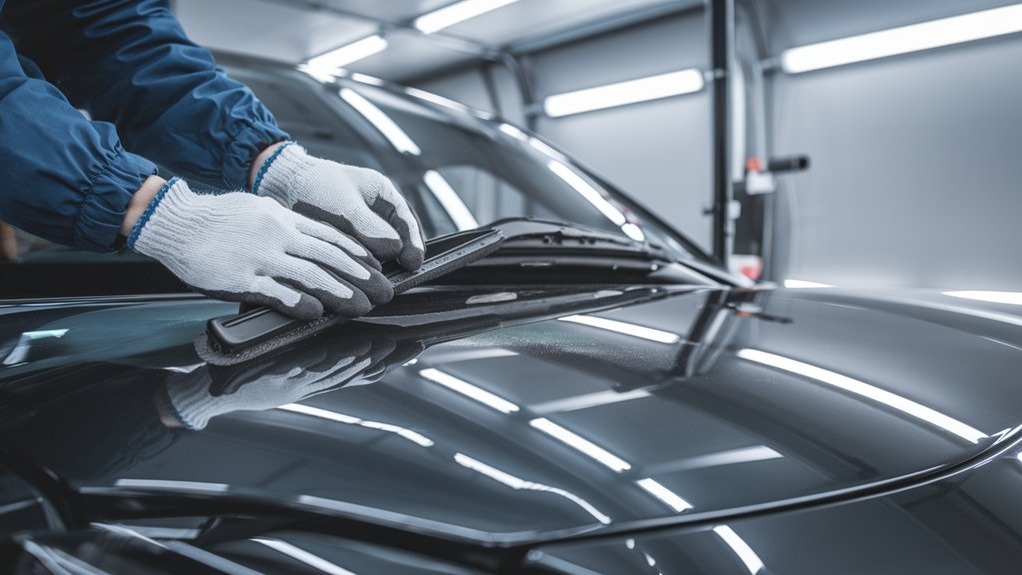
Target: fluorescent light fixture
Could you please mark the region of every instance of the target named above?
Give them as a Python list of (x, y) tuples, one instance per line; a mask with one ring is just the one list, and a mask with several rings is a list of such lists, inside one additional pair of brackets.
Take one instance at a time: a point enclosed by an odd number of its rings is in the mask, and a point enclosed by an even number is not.
[(416, 432), (403, 427), (391, 424), (361, 419), (356, 417), (323, 409), (301, 404), (288, 404), (277, 407), (279, 410), (302, 414), (348, 425), (354, 425), (366, 428), (395, 434), (422, 447), (432, 447), (435, 443), (430, 439)]
[(1022, 305), (1022, 292), (983, 291), (947, 291), (942, 294), (952, 297), (996, 303), (1015, 305)]
[(794, 279), (787, 279), (783, 281), (786, 288), (795, 289), (824, 288), (830, 288), (834, 287), (833, 285), (810, 281)]
[(538, 418), (530, 421), (530, 425), (601, 463), (614, 471), (621, 472), (631, 469), (631, 465), (627, 462), (584, 438), (545, 418)]
[(784, 51), (781, 56), (781, 64), (784, 71), (793, 74), (919, 51), (1013, 33), (1022, 31), (1022, 3), (906, 26), (793, 48)]
[(702, 71), (693, 68), (624, 82), (548, 96), (544, 101), (544, 111), (549, 117), (553, 118), (626, 105), (697, 92), (701, 90), (705, 84)]
[(557, 318), (561, 321), (584, 325), (652, 341), (659, 343), (670, 344), (677, 343), (680, 339), (680, 335), (630, 323), (593, 316), (585, 315), (575, 315)]
[(562, 489), (522, 479), (500, 470), (461, 453), (456, 453), (454, 457), (455, 461), (466, 468), (476, 471), (515, 490), (528, 490), (551, 493), (566, 498), (582, 508), (601, 523), (606, 525), (611, 523), (611, 519), (588, 502), (572, 493)]
[(310, 59), (304, 64), (308, 69), (314, 71), (318, 74), (328, 74), (335, 73), (339, 68), (383, 51), (389, 46), (386, 39), (379, 35), (373, 35)]
[(815, 366), (785, 357), (753, 349), (741, 349), (737, 354), (740, 358), (800, 375), (880, 403), (944, 430), (974, 444), (988, 437), (988, 435), (962, 422), (930, 408), (903, 397), (858, 380)]
[(307, 551), (284, 541), (275, 539), (261, 538), (252, 538), (251, 541), (259, 543), (277, 551), (328, 575), (354, 575), (356, 574)]
[(339, 93), (341, 98), (354, 108), (374, 126), (391, 144), (398, 152), (416, 155), (420, 155), (421, 151), (415, 142), (388, 116), (376, 106), (360, 94), (350, 89), (344, 88)]
[(615, 207), (595, 188), (577, 173), (564, 164), (556, 160), (550, 160), (547, 165), (548, 169), (571, 187), (612, 222), (619, 227), (628, 222), (623, 213)]
[(418, 17), (414, 22), (414, 27), (427, 35), (513, 3), (518, 0), (463, 0)]
[(419, 372), (421, 376), (460, 394), (472, 399), (502, 413), (508, 414), (518, 412), (520, 408), (513, 403), (490, 392), (434, 368), (429, 368)]
[(132, 488), (165, 489), (184, 491), (209, 492), (224, 492), (229, 489), (229, 485), (220, 483), (195, 482), (191, 481), (176, 480), (136, 479), (125, 478), (116, 480), (115, 487)]
[(646, 478), (636, 481), (636, 484), (645, 491), (672, 509), (677, 513), (681, 513), (692, 509), (692, 505), (681, 497), (658, 482), (650, 478)]
[(733, 529), (725, 525), (713, 527), (713, 532), (725, 542), (745, 565), (751, 574), (754, 575), (764, 568), (764, 564), (758, 555), (754, 551)]
[(424, 181), (430, 191), (453, 221), (459, 231), (471, 229), (479, 227), (479, 223), (461, 198), (450, 185), (448, 181), (438, 172), (433, 169), (424, 173)]

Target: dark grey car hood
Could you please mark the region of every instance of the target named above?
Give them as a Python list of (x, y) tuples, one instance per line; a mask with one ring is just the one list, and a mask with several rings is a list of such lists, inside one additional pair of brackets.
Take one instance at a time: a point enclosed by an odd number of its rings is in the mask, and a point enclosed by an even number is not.
[[(738, 294), (711, 288), (634, 290), (645, 296), (596, 312), (549, 310), (544, 319), (508, 325), (436, 325), (414, 330), (381, 327), (322, 336), (298, 356), (277, 358), (279, 382), (384, 337), (398, 340), (419, 337), (428, 348), (392, 364), (380, 382), (346, 386), (276, 408), (221, 413), (201, 431), (170, 428), (159, 408), (169, 384), (203, 369), (190, 344), (209, 317), (233, 312), (233, 306), (196, 298), (162, 301), (88, 301), (2, 308), (5, 366), (0, 373), (0, 436), (76, 486), (218, 494), (252, 493), (310, 506), (418, 523), (472, 538), (523, 540), (652, 518), (714, 515), (858, 489), (951, 466), (980, 454), (1022, 423), (1022, 389), (1016, 384), (1022, 367), (1022, 320), (1002, 309), (971, 310), (957, 302), (889, 294), (871, 297), (833, 291), (749, 291)], [(210, 388), (218, 400), (239, 393), (250, 374), (220, 374)]]

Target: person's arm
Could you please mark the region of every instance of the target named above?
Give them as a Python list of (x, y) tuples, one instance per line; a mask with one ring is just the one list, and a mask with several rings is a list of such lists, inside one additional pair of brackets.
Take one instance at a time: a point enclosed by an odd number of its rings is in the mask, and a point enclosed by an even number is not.
[(209, 51), (190, 42), (164, 0), (8, 0), (3, 13), (3, 25), (13, 33), (18, 50), (34, 60), (75, 106), (89, 110), (94, 119), (114, 122), (126, 149), (152, 159), (181, 176), (202, 181), (231, 190), (247, 186), (249, 172), (257, 155), (275, 142), (289, 138), (277, 125), (272, 115), (245, 86), (219, 71)]
[(0, 31), (0, 164), (3, 168), (0, 178), (0, 218), (16, 227), (57, 243), (98, 251), (110, 251), (115, 245), (132, 195), (155, 170), (155, 164), (123, 150), (113, 125), (88, 120), (70, 104), (58, 90), (45, 81), (27, 77), (22, 68), (12, 41), (6, 34)]

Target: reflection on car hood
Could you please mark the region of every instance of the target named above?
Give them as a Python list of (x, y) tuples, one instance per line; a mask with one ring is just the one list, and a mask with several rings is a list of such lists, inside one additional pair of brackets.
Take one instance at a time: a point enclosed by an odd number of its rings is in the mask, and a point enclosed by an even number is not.
[[(272, 409), (224, 411), (200, 431), (167, 428), (156, 407), (170, 376), (198, 370), (191, 342), (209, 317), (234, 312), (233, 306), (199, 299), (156, 302), (113, 301), (5, 308), (0, 354), (8, 358), (0, 376), (0, 435), (76, 485), (226, 492), (237, 489), (310, 502), (338, 502), (400, 514), (491, 536), (523, 536), (669, 516), (691, 516), (819, 495), (954, 464), (978, 454), (1022, 421), (1022, 395), (1015, 378), (1022, 365), (1020, 318), (997, 310), (972, 313), (957, 301), (950, 307), (889, 297), (877, 299), (835, 292), (763, 291), (737, 293), (702, 287), (672, 291), (609, 310), (546, 314), (545, 319), (462, 331), (447, 325), (420, 332), (428, 347), (416, 359), (392, 366), (380, 382), (339, 388)], [(322, 354), (345, 353), (344, 344), (328, 337), (312, 342)], [(222, 397), (239, 393), (232, 388), (213, 390)]]

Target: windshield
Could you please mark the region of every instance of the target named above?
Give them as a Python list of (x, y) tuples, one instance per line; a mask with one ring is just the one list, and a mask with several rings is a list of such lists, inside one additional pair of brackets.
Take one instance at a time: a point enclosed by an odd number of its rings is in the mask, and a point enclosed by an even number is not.
[(342, 80), (315, 85), (315, 80), (285, 82), (277, 75), (232, 69), (232, 74), (247, 83), (273, 111), (282, 127), (315, 154), (352, 165), (370, 166), (391, 176), (418, 214), (429, 238), (488, 224), (507, 217), (535, 217), (585, 225), (664, 246), (679, 260), (694, 257), (677, 236), (651, 220), (650, 216), (620, 195), (605, 188), (550, 145), (511, 124), (474, 113), (461, 104), (412, 88), (397, 90), (362, 81)]
[[(428, 239), (514, 217), (532, 217), (584, 225), (662, 247), (673, 260), (705, 259), (693, 245), (626, 197), (606, 186), (545, 142), (508, 123), (486, 117), (459, 104), (419, 90), (383, 86), (381, 82), (341, 79), (321, 82), (295, 70), (253, 65), (230, 66), (227, 73), (248, 85), (274, 113), (280, 125), (313, 154), (347, 164), (373, 168), (391, 177), (418, 215)], [(18, 232), (16, 261), (0, 264), (4, 281), (1, 297), (89, 295), (186, 291), (166, 270), (127, 249), (119, 254), (94, 254), (54, 245)], [(132, 273), (132, 284), (117, 278), (121, 271), (145, 265), (145, 271)], [(80, 278), (88, 272), (90, 287), (61, 280), (71, 273)], [(199, 182), (191, 182), (193, 189), (203, 189)], [(111, 267), (99, 274), (99, 264)]]

